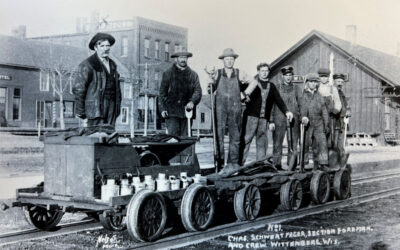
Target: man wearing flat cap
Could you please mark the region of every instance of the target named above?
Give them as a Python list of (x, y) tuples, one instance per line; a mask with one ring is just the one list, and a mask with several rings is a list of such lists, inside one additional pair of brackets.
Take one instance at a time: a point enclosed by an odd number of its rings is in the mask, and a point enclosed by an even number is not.
[(338, 73), (333, 75), (334, 82), (334, 86), (336, 86), (337, 87), (342, 106), (340, 113), (336, 115), (336, 127), (338, 132), (336, 135), (337, 139), (334, 140), (338, 143), (337, 144), (336, 146), (339, 150), (341, 159), (343, 156), (344, 158), (344, 129), (346, 125), (345, 120), (346, 119), (351, 116), (350, 115), (350, 108), (347, 102), (346, 97), (343, 91), (343, 84), (345, 80), (345, 75), (343, 74)]
[(222, 60), (224, 67), (215, 71), (210, 74), (209, 84), (212, 84), (212, 88), (215, 93), (215, 103), (217, 131), (217, 144), (219, 156), (218, 163), (219, 170), (225, 163), (224, 138), (226, 126), (228, 128), (229, 138), (229, 148), (227, 162), (227, 166), (224, 167), (220, 173), (223, 176), (228, 175), (238, 169), (240, 165), (239, 158), (241, 125), (242, 119), (242, 105), (241, 101), (244, 100), (245, 95), (243, 91), (254, 79), (248, 75), (243, 71), (233, 67), (238, 54), (236, 54), (232, 48), (226, 48), (218, 58)]
[[(295, 152), (298, 144), (299, 134), (299, 129), (300, 101), (302, 96), (302, 92), (301, 87), (292, 83), (293, 79), (293, 71), (294, 69), (292, 65), (288, 65), (281, 68), (281, 72), (282, 82), (277, 85), (280, 95), (285, 103), (289, 111), (293, 114), (293, 118), (290, 124), (292, 131), (292, 147)], [(283, 140), (285, 136), (287, 129), (287, 118), (283, 112), (274, 105), (270, 121), (270, 129), (273, 130), (273, 153), (274, 163), (277, 169), (282, 169), (281, 165), (282, 155), (282, 148)], [(291, 152), (288, 153), (288, 160), (291, 156)], [(289, 160), (287, 163), (289, 164)]]
[(335, 115), (340, 112), (342, 106), (337, 88), (334, 86), (329, 84), (329, 80), (330, 70), (326, 68), (321, 68), (317, 71), (320, 78), (320, 85), (318, 89), (319, 94), (322, 96), (326, 104), (330, 119), (329, 120), (328, 130), (326, 131), (328, 135), (328, 147), (330, 148), (334, 146), (335, 130)]
[(185, 51), (180, 51), (172, 54), (170, 58), (175, 58), (175, 63), (167, 70), (163, 73), (160, 88), (160, 94), (159, 103), (162, 117), (165, 119), (169, 135), (182, 136), (187, 136), (188, 126), (185, 114), (185, 110), (189, 111), (193, 110), (193, 114), (196, 115), (195, 106), (201, 101), (202, 92), (199, 80), (198, 74), (187, 65), (188, 58), (192, 57), (192, 53)]
[(300, 102), (300, 113), (301, 121), (304, 125), (306, 129), (305, 147), (306, 151), (304, 157), (305, 162), (308, 163), (309, 157), (309, 147), (311, 142), (313, 152), (314, 170), (320, 169), (324, 170), (328, 170), (328, 150), (325, 131), (326, 133), (327, 126), (329, 122), (329, 117), (327, 109), (322, 96), (318, 93), (319, 77), (317, 73), (309, 73), (306, 77), (306, 86)]
[(89, 48), (96, 52), (81, 63), (78, 67), (78, 73), (73, 88), (73, 92), (75, 96), (76, 104), (76, 113), (79, 118), (83, 119), (87, 119), (87, 126), (103, 125), (105, 124), (115, 126), (115, 122), (120, 113), (121, 97), (119, 75), (117, 71), (117, 67), (115, 62), (109, 58), (110, 52), (110, 48), (115, 42), (114, 37), (106, 33), (96, 33), (89, 43)]

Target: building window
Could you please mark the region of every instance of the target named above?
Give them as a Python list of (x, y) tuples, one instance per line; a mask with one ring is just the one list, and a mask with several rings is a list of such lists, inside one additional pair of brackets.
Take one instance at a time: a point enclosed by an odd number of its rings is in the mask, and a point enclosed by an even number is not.
[(121, 57), (126, 57), (128, 54), (128, 37), (122, 37), (121, 44)]
[(174, 52), (178, 52), (181, 51), (181, 46), (179, 44), (175, 44), (174, 51)]
[(13, 98), (13, 116), (12, 114), (13, 120), (20, 120), (21, 118), (21, 90), (20, 88), (16, 88), (14, 89)]
[(49, 91), (50, 80), (50, 76), (49, 72), (42, 72), (41, 70), (40, 75), (40, 91)]
[(160, 59), (160, 41), (155, 41), (155, 59)]
[(157, 81), (159, 80), (159, 72), (155, 72), (154, 76), (154, 80)]
[(64, 104), (64, 118), (73, 118), (75, 117), (74, 112), (74, 102), (72, 101), (65, 101)]
[(169, 50), (169, 46), (170, 44), (169, 43), (165, 43), (165, 61), (169, 61), (170, 54)]
[(145, 39), (144, 42), (145, 49), (144, 54), (145, 57), (149, 57), (150, 55), (150, 41), (149, 39)]
[[(2, 121), (5, 122), (4, 120), (7, 119), (7, 111), (6, 113), (7, 107), (7, 88), (1, 87), (0, 88), (0, 119), (5, 119)], [(1, 127), (1, 123), (0, 125)]]
[(201, 112), (201, 123), (205, 123), (205, 113), (203, 112)]
[(128, 114), (129, 108), (127, 107), (122, 107), (121, 110), (121, 123), (124, 124), (128, 124)]
[(128, 83), (124, 83), (124, 97), (127, 99), (131, 99), (132, 97), (132, 84)]
[(72, 92), (74, 83), (74, 78), (71, 76), (70, 76), (67, 81), (69, 82), (67, 83), (69, 86), (69, 90), (70, 94), (73, 94), (73, 90)]

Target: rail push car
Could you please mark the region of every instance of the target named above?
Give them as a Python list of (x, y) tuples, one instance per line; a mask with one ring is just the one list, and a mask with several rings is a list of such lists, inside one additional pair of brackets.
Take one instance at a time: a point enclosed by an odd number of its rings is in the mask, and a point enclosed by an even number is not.
[(166, 137), (162, 140), (144, 136), (141, 141), (126, 140), (122, 143), (115, 135), (102, 137), (78, 136), (66, 137), (61, 134), (44, 138), (44, 183), (32, 188), (18, 189), (16, 201), (13, 206), (22, 207), (32, 225), (43, 230), (53, 229), (60, 221), (65, 212), (83, 212), (99, 220), (105, 229), (118, 231), (127, 229), (132, 238), (142, 241), (153, 241), (159, 239), (167, 225), (179, 216), (185, 229), (189, 231), (205, 230), (212, 225), (216, 208), (215, 202), (227, 199), (232, 200), (235, 214), (239, 220), (252, 220), (259, 215), (265, 191), (279, 194), (282, 208), (288, 210), (298, 210), (303, 203), (304, 194), (311, 194), (312, 200), (318, 204), (327, 202), (334, 192), (336, 199), (344, 199), (350, 196), (350, 172), (345, 166), (329, 172), (317, 171), (277, 171), (269, 160), (248, 163), (230, 177), (222, 178), (215, 174), (207, 176), (200, 176), (201, 171), (195, 151), (195, 139), (187, 138)]

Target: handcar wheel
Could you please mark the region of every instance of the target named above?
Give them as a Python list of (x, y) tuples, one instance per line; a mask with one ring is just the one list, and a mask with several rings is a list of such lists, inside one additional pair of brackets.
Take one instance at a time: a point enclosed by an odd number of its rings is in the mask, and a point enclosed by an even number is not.
[(287, 182), (281, 186), (280, 193), (280, 197), (281, 205), (284, 210), (297, 210), (301, 207), (303, 199), (303, 191), (302, 186), (299, 180), (296, 180), (292, 179)]
[(323, 204), (327, 202), (330, 196), (330, 182), (329, 177), (327, 173), (320, 171), (318, 171), (313, 174), (311, 181), (311, 186), (310, 188), (312, 199), (316, 204)]
[(28, 208), (24, 211), (27, 219), (29, 223), (39, 229), (44, 230), (50, 230), (56, 227), (59, 222), (61, 221), (63, 214), (63, 212), (52, 210), (48, 210), (44, 207), (38, 206), (33, 205), (33, 206), (26, 207)]
[(211, 224), (213, 220), (215, 212), (215, 206), (213, 197), (211, 193), (207, 187), (198, 183), (196, 183), (189, 186), (185, 192), (181, 204), (181, 219), (184, 226), (186, 230), (191, 232), (204, 230), (208, 228)]
[(336, 199), (341, 200), (346, 199), (350, 196), (351, 184), (351, 179), (349, 171), (346, 169), (342, 169), (335, 173), (334, 180), (334, 191)]
[(163, 196), (159, 193), (148, 190), (141, 190), (134, 195), (130, 201), (127, 210), (127, 226), (130, 236), (140, 241), (153, 241), (159, 239), (165, 227), (167, 219), (167, 210), (166, 203)]
[(142, 152), (139, 157), (140, 159), (140, 163), (141, 167), (146, 167), (158, 165), (161, 165), (161, 163), (157, 155), (150, 151), (146, 150), (147, 151)]
[(235, 192), (234, 201), (234, 211), (236, 216), (238, 220), (244, 221), (249, 220), (254, 220), (258, 216), (261, 206), (261, 196), (260, 191), (258, 187), (252, 184), (246, 184), (243, 188)]
[(120, 215), (114, 215), (110, 214), (106, 216), (103, 213), (99, 215), (99, 220), (102, 226), (106, 229), (112, 231), (122, 231), (126, 229), (126, 224), (124, 220), (124, 216)]

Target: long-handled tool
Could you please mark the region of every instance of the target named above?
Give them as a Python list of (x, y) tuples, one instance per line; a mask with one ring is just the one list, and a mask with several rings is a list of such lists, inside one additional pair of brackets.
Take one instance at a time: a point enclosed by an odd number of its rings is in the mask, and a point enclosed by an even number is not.
[(292, 130), (290, 122), (287, 118), (286, 120), (287, 130), (287, 134), (288, 152), (288, 156), (287, 163), (289, 167), (288, 169), (289, 171), (293, 171), (295, 168), (297, 164), (297, 149), (295, 150), (293, 149), (293, 145)]
[(344, 117), (343, 121), (344, 123), (344, 134), (343, 145), (343, 149), (345, 148), (347, 137), (347, 127), (349, 120), (349, 118), (348, 117)]
[[(215, 97), (213, 88), (213, 84), (212, 83), (208, 86), (210, 86), (210, 90), (211, 110), (212, 129), (213, 135), (213, 153), (215, 172), (217, 173), (219, 170), (219, 160), (220, 158), (217, 141), (217, 130), (216, 132), (217, 127), (216, 125), (215, 108), (214, 103), (215, 105)], [(212, 76), (212, 73), (207, 70), (207, 68), (204, 68), (205, 72), (209, 75)], [(212, 69), (215, 70), (215, 69), (216, 68)]]
[(193, 110), (189, 110), (185, 109), (185, 113), (187, 120), (188, 133), (188, 137), (189, 137), (193, 136), (191, 134), (191, 119), (193, 115)]
[(301, 145), (300, 152), (300, 172), (304, 172), (304, 165), (305, 147), (305, 127), (303, 123), (301, 123), (300, 126), (300, 147)]

